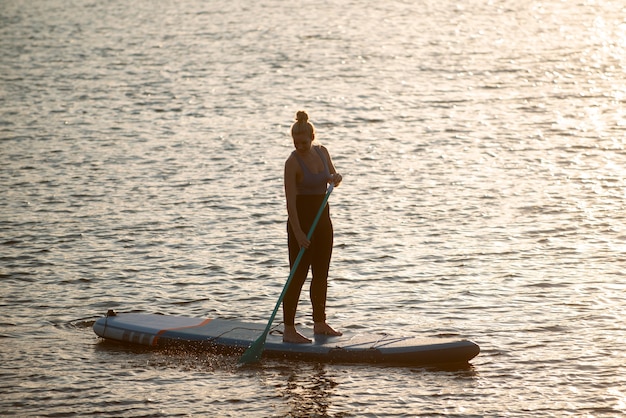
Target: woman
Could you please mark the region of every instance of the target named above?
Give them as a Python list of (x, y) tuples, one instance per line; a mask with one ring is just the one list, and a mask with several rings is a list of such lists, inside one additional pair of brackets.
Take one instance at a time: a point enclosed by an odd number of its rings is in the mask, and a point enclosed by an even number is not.
[(320, 335), (339, 336), (343, 334), (335, 330), (326, 323), (325, 309), (327, 290), (327, 281), (333, 243), (333, 229), (327, 204), (310, 241), (307, 238), (307, 233), (324, 199), (328, 182), (338, 186), (342, 180), (341, 174), (337, 173), (327, 149), (315, 143), (315, 130), (305, 111), (298, 111), (296, 117), (296, 122), (290, 127), (295, 149), (285, 162), (284, 183), (288, 216), (288, 241), (290, 266), (293, 266), (301, 247), (306, 249), (287, 289), (283, 302), (284, 328), (283, 341), (293, 343), (312, 343), (310, 339), (298, 332), (295, 326), (295, 315), (302, 287), (305, 281), (310, 267), (313, 276), (310, 288), (310, 297), (313, 309), (314, 333)]

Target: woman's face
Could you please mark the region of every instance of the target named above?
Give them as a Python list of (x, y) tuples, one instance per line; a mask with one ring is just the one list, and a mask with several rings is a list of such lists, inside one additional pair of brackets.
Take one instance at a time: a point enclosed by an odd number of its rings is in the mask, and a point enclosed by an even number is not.
[(298, 153), (305, 154), (309, 152), (311, 148), (312, 141), (313, 139), (310, 134), (306, 133), (301, 133), (293, 136), (294, 147)]

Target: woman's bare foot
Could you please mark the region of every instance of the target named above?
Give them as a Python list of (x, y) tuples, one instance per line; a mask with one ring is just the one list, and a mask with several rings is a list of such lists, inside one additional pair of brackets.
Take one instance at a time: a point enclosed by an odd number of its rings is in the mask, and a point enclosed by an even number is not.
[(318, 335), (335, 336), (339, 336), (344, 335), (340, 332), (335, 330), (331, 327), (325, 322), (317, 322), (315, 323), (314, 324), (314, 333)]
[(283, 342), (290, 343), (303, 344), (310, 343), (313, 341), (300, 333), (296, 330), (295, 326), (285, 326), (283, 336)]

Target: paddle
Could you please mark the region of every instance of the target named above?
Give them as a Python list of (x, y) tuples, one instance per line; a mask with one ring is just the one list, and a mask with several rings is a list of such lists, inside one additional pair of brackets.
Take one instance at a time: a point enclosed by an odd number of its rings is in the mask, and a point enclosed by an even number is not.
[[(261, 335), (247, 349), (239, 360), (239, 364), (248, 364), (258, 362), (263, 351), (266, 339), (271, 327), (271, 325), (284, 298), (286, 292), (304, 253), (306, 249), (302, 246), (292, 267), (288, 278), (265, 329)], [(311, 240), (315, 228), (323, 212), (332, 191), (335, 186), (331, 183), (328, 188), (327, 192), (310, 228), (307, 235), (307, 239)]]

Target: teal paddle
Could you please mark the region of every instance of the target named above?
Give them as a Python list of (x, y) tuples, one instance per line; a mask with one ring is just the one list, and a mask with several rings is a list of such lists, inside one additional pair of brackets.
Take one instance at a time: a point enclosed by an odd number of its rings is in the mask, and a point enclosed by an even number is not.
[[(266, 339), (271, 327), (271, 325), (284, 298), (286, 292), (306, 249), (302, 246), (292, 267), (288, 278), (265, 329), (261, 335), (250, 345), (239, 360), (239, 364), (249, 364), (258, 362), (260, 360), (264, 347)], [(310, 228), (307, 235), (307, 239), (311, 240), (315, 228), (323, 212), (332, 191), (335, 186), (331, 183), (328, 188), (327, 192)]]

